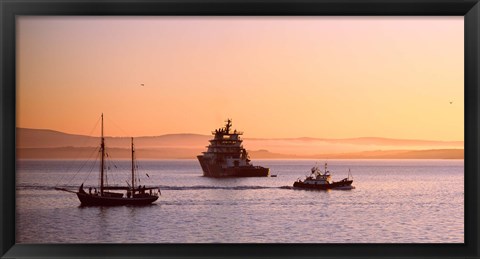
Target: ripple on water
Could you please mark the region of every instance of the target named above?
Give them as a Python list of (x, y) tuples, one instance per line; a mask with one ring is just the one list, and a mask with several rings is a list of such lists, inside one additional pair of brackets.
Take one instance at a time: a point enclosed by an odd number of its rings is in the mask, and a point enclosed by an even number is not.
[[(162, 196), (154, 206), (138, 207), (80, 207), (76, 195), (52, 190), (62, 173), (60, 169), (65, 167), (61, 161), (26, 166), (27, 170), (17, 172), (17, 236), (17, 243), (188, 243), (336, 243), (464, 243), (464, 219), (463, 161), (404, 161), (346, 160), (329, 162), (331, 171), (346, 172), (352, 167), (356, 189), (347, 191), (305, 191), (291, 188), (292, 183), (310, 169), (312, 160), (292, 161), (264, 160), (259, 162), (271, 168), (279, 177), (271, 178), (228, 179), (223, 180), (196, 177), (200, 172), (196, 161), (149, 161), (146, 166), (154, 185), (162, 186)], [(79, 172), (79, 177), (84, 180), (89, 172)], [(86, 184), (96, 184), (97, 179), (87, 180)], [(177, 168), (171, 171), (162, 168)], [(341, 174), (333, 177), (342, 178)]]

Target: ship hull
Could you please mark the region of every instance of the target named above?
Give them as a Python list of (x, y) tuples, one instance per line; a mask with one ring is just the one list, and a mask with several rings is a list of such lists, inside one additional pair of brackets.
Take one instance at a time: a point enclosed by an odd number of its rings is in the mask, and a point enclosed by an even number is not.
[(353, 180), (343, 180), (338, 182), (334, 182), (330, 184), (313, 184), (307, 183), (309, 184), (299, 181), (296, 182), (292, 185), (297, 188), (308, 189), (322, 190), (337, 189), (344, 189), (347, 187), (351, 187)]
[(143, 197), (123, 198), (125, 197), (105, 197), (93, 195), (77, 192), (76, 194), (80, 201), (82, 206), (113, 206), (134, 205), (139, 206), (146, 205), (150, 204), (154, 202), (158, 199), (158, 196), (147, 195)]
[(269, 177), (269, 168), (262, 167), (258, 166), (243, 166), (227, 167), (225, 168), (220, 165), (206, 159), (202, 156), (197, 156), (203, 171), (203, 176), (208, 177), (222, 178), (227, 177)]

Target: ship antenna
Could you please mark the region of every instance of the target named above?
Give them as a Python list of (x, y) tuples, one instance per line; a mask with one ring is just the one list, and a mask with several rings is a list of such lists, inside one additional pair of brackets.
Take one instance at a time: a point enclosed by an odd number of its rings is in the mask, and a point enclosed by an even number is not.
[(226, 129), (225, 127), (226, 131), (227, 135), (228, 134), (231, 126), (232, 124), (231, 125), (232, 120), (231, 119), (227, 119)]

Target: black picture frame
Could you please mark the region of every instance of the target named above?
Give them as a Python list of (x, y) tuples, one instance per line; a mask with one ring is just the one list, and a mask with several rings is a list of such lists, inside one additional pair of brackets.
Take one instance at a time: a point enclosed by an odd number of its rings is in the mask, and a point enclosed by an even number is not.
[[(479, 236), (479, 204), (480, 198), (479, 185), (479, 126), (480, 96), (478, 91), (480, 68), (479, 64), (480, 32), (480, 5), (478, 0), (300, 0), (247, 0), (243, 1), (199, 0), (120, 0), (102, 1), (82, 0), (66, 1), (44, 0), (2, 0), (0, 4), (1, 18), (1, 37), (0, 41), (2, 54), (1, 67), (0, 144), (1, 187), (0, 194), (0, 255), (4, 258), (94, 258), (174, 258), (187, 257), (220, 258), (227, 257), (260, 258), (282, 257), (291, 258), (390, 258), (479, 258), (480, 241)], [(17, 15), (222, 15), (352, 15), (356, 16), (371, 15), (391, 15), (464, 16), (465, 34), (464, 38), (465, 64), (465, 97), (465, 240), (465, 244), (62, 244), (40, 245), (15, 244), (15, 129), (16, 125), (15, 70), (15, 20)]]

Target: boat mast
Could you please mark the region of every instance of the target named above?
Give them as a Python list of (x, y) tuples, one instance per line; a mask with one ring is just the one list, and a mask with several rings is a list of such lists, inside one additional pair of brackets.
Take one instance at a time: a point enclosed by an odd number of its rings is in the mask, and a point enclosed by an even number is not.
[(131, 139), (131, 150), (132, 166), (132, 180), (131, 178), (132, 184), (132, 196), (134, 192), (135, 183), (134, 182), (134, 166), (135, 168), (134, 161), (134, 151), (133, 136)]
[(104, 132), (103, 127), (103, 114), (102, 112), (101, 119), (101, 176), (100, 189), (100, 193), (103, 197), (104, 179), (104, 162), (105, 152), (104, 135), (103, 137)]

